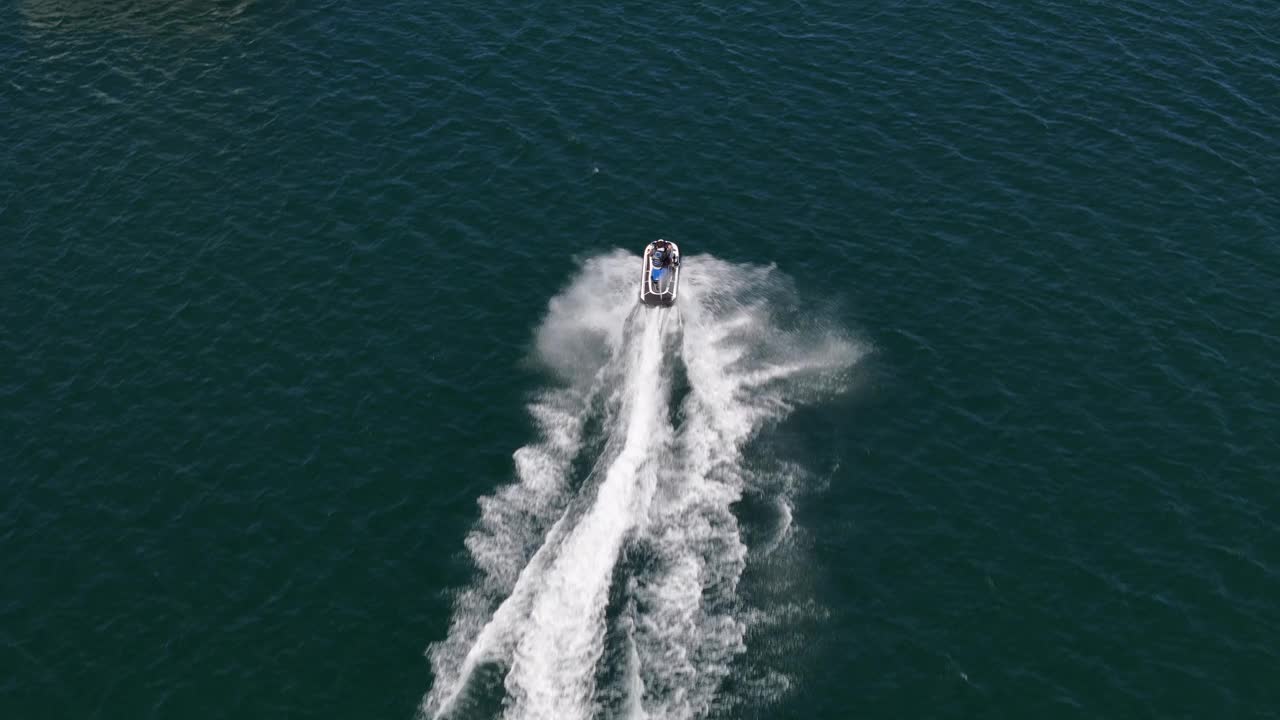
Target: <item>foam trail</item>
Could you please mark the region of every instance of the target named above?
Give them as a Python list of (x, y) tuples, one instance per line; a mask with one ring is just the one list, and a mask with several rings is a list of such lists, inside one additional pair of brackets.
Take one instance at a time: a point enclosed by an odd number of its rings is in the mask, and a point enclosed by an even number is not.
[(435, 681), (420, 710), (423, 717), (440, 717), (449, 713), (466, 689), (476, 669), (487, 662), (502, 661), (511, 653), (540, 581), (570, 523), (568, 516), (570, 466), (582, 448), (584, 420), (613, 384), (612, 370), (623, 350), (623, 320), (635, 306), (634, 281), (635, 257), (620, 252), (586, 261), (583, 272), (568, 289), (551, 301), (548, 314), (536, 336), (537, 359), (567, 384), (547, 391), (529, 407), (541, 439), (516, 451), (514, 457), (518, 481), (480, 500), (481, 518), (465, 542), (479, 573), (475, 583), (458, 595), (448, 636), (429, 650)]
[[(438, 714), (448, 711), (466, 686), (477, 667), (498, 655), (507, 631), (528, 593), (528, 578), (537, 574), (546, 562), (547, 544), (540, 548), (512, 581), (510, 577), (519, 566), (518, 554), (511, 536), (519, 528), (535, 528), (555, 504), (574, 454), (581, 441), (582, 411), (589, 402), (589, 396), (574, 403), (567, 397), (555, 397), (533, 407), (534, 416), (542, 418), (547, 439), (539, 445), (521, 448), (514, 456), (520, 482), (507, 487), (491, 497), (481, 499), (481, 527), (466, 540), (476, 566), (484, 573), (482, 582), (459, 597), (449, 640), (432, 649), (432, 659), (436, 669), (437, 683), (428, 701)], [(489, 597), (499, 594), (514, 584), (514, 589), (490, 621), (481, 628), (478, 624)], [(461, 663), (453, 662), (460, 652), (459, 647), (468, 639), (472, 640)], [(550, 529), (548, 537), (557, 537), (564, 520), (563, 514)], [(557, 413), (549, 412), (548, 407), (554, 400), (566, 404), (567, 408)]]
[(680, 309), (685, 325), (682, 349), (690, 390), (682, 408), (684, 421), (674, 442), (681, 460), (654, 502), (645, 534), (659, 560), (636, 580), (635, 598), (640, 609), (632, 639), (642, 666), (645, 709), (652, 717), (691, 718), (708, 715), (722, 682), (732, 671), (732, 660), (744, 650), (747, 625), (737, 590), (748, 556), (732, 506), (741, 498), (749, 478), (742, 455), (749, 440), (766, 424), (784, 417), (795, 404), (855, 363), (862, 351), (853, 343), (839, 337), (811, 336), (782, 331), (768, 304), (757, 299), (772, 293), (777, 307), (791, 304), (792, 292), (773, 269), (735, 265), (704, 256), (686, 260)]
[(564, 542), (529, 616), (530, 625), (517, 647), (506, 686), (516, 700), (506, 717), (534, 720), (569, 720), (590, 717), (595, 668), (603, 651), (604, 615), (610, 581), (624, 537), (647, 512), (656, 479), (649, 456), (659, 434), (666, 403), (661, 362), (663, 349), (662, 332), (670, 315), (666, 312), (645, 310), (625, 393), (625, 440), (620, 453), (609, 467), (591, 508)]
[[(601, 698), (621, 698), (615, 708), (623, 718), (702, 718), (724, 703), (717, 695), (747, 645), (748, 625), (782, 608), (746, 608), (737, 588), (750, 557), (733, 508), (755, 481), (746, 455), (751, 439), (798, 404), (840, 390), (842, 375), (864, 351), (839, 333), (789, 329), (777, 313), (798, 306), (795, 290), (774, 268), (727, 263), (708, 256), (686, 257), (679, 305), (668, 311), (637, 307), (634, 292), (638, 257), (620, 252), (587, 261), (582, 275), (555, 300), (537, 335), (537, 354), (566, 384), (547, 392), (530, 408), (542, 438), (515, 453), (518, 482), (481, 501), (482, 520), (466, 542), (480, 574), (459, 597), (448, 638), (430, 648), (435, 681), (420, 710), (427, 717), (461, 716), (479, 667), (503, 669), (506, 720), (583, 719), (602, 709)], [(584, 430), (598, 419), (602, 444), (589, 477), (579, 486), (570, 469), (589, 442)], [(780, 511), (779, 530), (762, 554), (776, 550), (791, 523), (786, 480), (765, 494)], [(675, 427), (669, 418), (671, 367), (682, 365), (687, 382)], [(623, 609), (611, 634), (605, 622), (611, 589), (617, 584)], [(606, 643), (621, 642), (608, 655), (621, 661), (618, 673), (599, 673)], [(643, 563), (618, 565), (627, 544), (637, 544)], [(786, 688), (788, 679), (774, 672), (771, 687)], [(667, 341), (679, 338), (678, 353), (670, 353)], [(612, 686), (595, 688), (600, 677)]]
[(642, 702), (645, 693), (645, 689), (641, 673), (641, 661), (637, 651), (634, 639), (634, 619), (628, 619), (627, 664), (626, 684), (624, 690), (626, 698), (626, 704), (621, 715), (628, 720), (648, 720), (649, 716), (644, 710)]

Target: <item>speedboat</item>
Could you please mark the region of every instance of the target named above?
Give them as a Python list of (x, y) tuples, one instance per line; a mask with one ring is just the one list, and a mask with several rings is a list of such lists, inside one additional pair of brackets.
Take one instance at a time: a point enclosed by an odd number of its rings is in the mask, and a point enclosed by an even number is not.
[(648, 245), (645, 249), (643, 259), (643, 270), (639, 296), (642, 303), (651, 306), (668, 307), (674, 304), (677, 295), (680, 271), (680, 256), (678, 246), (674, 243), (660, 239)]

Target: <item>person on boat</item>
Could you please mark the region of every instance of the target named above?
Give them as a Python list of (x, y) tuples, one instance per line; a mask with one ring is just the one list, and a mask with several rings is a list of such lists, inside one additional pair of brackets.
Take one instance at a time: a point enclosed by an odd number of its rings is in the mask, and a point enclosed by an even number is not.
[(674, 268), (679, 266), (679, 254), (675, 247), (670, 242), (660, 239), (654, 243), (655, 248), (652, 255), (652, 266), (656, 269), (670, 267)]

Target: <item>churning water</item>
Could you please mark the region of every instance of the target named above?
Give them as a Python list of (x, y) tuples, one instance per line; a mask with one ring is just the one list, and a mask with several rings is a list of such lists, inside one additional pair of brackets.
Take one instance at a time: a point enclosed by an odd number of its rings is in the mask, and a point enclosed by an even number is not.
[(835, 393), (863, 350), (840, 333), (781, 328), (772, 308), (792, 292), (777, 270), (693, 256), (685, 264), (681, 300), (672, 310), (648, 308), (636, 303), (639, 258), (619, 251), (587, 262), (578, 278), (554, 300), (537, 334), (538, 355), (561, 381), (529, 405), (541, 431), (539, 441), (515, 451), (516, 481), (481, 501), (482, 518), (466, 541), (478, 572), (475, 582), (459, 595), (449, 636), (430, 650), (436, 681), (422, 708), (429, 717), (449, 717), (502, 696), (508, 718), (586, 718), (598, 712), (625, 717), (687, 718), (705, 714), (744, 645), (750, 612), (736, 592), (749, 554), (734, 508), (751, 477), (749, 443), (762, 428), (786, 416), (795, 403)]

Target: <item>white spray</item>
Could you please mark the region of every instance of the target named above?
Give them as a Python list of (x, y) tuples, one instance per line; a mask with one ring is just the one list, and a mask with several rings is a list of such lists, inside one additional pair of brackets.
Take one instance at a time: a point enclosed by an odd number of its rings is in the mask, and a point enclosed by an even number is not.
[[(587, 718), (595, 712), (595, 683), (606, 637), (605, 612), (620, 553), (630, 537), (640, 539), (656, 557), (627, 584), (628, 610), (620, 621), (626, 644), (626, 669), (619, 692), (626, 717), (689, 718), (705, 716), (744, 645), (747, 619), (736, 589), (748, 557), (732, 507), (744, 490), (743, 450), (760, 428), (784, 416), (796, 401), (837, 391), (842, 374), (863, 352), (841, 336), (781, 332), (763, 298), (794, 303), (794, 293), (774, 269), (730, 264), (705, 256), (686, 259), (679, 306), (669, 311), (636, 308), (632, 289), (638, 258), (621, 252), (589, 261), (582, 277), (554, 301), (538, 336), (539, 356), (570, 381), (579, 414), (547, 415), (544, 442), (516, 452), (520, 482), (482, 502), (482, 521), (467, 543), (482, 573), (478, 583), (460, 597), (448, 638), (430, 651), (437, 680), (422, 706), (425, 716), (448, 716), (479, 664), (506, 666), (506, 718)], [(566, 476), (571, 459), (583, 448), (582, 417), (602, 394), (611, 400), (603, 430), (608, 438), (596, 482), (588, 482), (576, 497), (567, 497)], [(682, 404), (678, 429), (667, 421), (672, 362), (664, 342), (683, 321), (680, 352), (690, 388)], [(633, 331), (622, 332), (627, 314), (635, 313)]]

